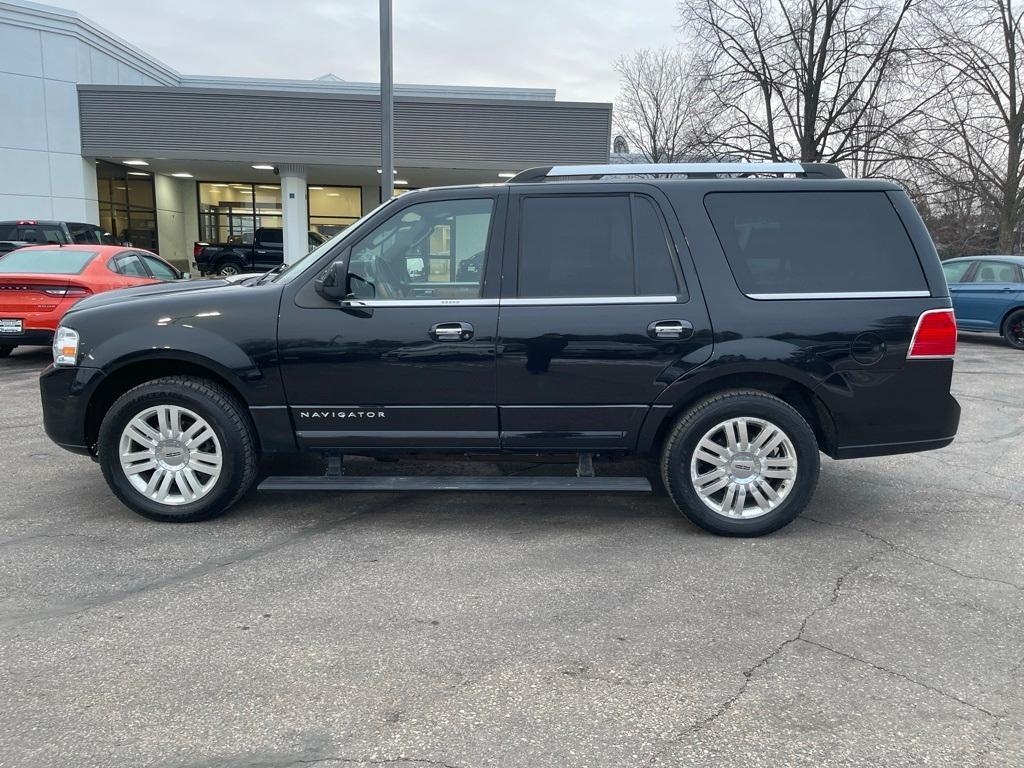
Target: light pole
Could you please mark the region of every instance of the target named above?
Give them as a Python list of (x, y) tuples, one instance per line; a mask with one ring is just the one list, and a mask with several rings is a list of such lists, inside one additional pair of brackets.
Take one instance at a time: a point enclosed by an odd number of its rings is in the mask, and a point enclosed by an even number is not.
[(392, 199), (394, 188), (393, 123), (393, 78), (392, 55), (392, 0), (380, 0), (380, 92), (381, 114), (381, 203)]

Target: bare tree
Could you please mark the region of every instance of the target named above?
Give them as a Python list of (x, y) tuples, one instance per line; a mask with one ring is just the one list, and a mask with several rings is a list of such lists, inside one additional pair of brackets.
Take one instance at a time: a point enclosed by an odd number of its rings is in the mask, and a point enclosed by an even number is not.
[(701, 112), (696, 106), (696, 99), (700, 91), (700, 78), (695, 75), (684, 52), (676, 48), (642, 49), (617, 60), (614, 65), (621, 78), (621, 85), (614, 112), (617, 131), (644, 162), (676, 162), (688, 155), (693, 147), (694, 125)]
[(899, 157), (902, 135), (932, 96), (906, 84), (911, 59), (907, 29), (909, 17), (918, 0), (682, 0), (679, 4), (683, 31), (691, 37), (706, 73), (708, 90), (718, 102), (708, 108), (716, 118), (706, 126), (701, 140), (709, 154), (729, 154), (776, 161), (793, 159), (808, 162), (848, 162), (854, 172), (878, 174), (888, 161)]
[(936, 77), (943, 86), (943, 97), (932, 108), (922, 138), (928, 149), (925, 167), (939, 193), (973, 203), (975, 221), (996, 228), (994, 247), (1004, 254), (1020, 249), (1021, 218), (1024, 214), (1024, 33), (1024, 3), (1007, 0), (947, 0), (936, 5), (929, 17), (928, 36), (936, 42), (930, 53)]

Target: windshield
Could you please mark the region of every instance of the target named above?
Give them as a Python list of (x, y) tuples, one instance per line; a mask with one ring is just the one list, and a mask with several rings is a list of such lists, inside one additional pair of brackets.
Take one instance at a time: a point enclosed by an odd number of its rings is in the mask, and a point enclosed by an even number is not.
[(0, 273), (23, 273), (68, 275), (80, 273), (84, 268), (97, 254), (92, 251), (61, 249), (23, 249), (13, 251), (0, 258)]
[(327, 240), (297, 261), (287, 266), (275, 276), (273, 282), (278, 283), (287, 283), (299, 276), (309, 267), (355, 231), (361, 228), (362, 223), (398, 198), (393, 199), (383, 203), (341, 232)]

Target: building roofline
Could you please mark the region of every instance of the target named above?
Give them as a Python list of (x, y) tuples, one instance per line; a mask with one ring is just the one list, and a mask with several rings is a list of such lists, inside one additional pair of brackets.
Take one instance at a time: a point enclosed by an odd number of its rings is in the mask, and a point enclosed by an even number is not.
[[(353, 93), (328, 90), (303, 91), (269, 88), (265, 89), (229, 87), (211, 87), (181, 86), (170, 88), (163, 86), (99, 84), (79, 83), (77, 87), (80, 92), (118, 92), (165, 93), (169, 91), (185, 94), (217, 94), (222, 95), (243, 94), (282, 98), (347, 99), (345, 100), (379, 102), (379, 95), (377, 91), (366, 93)], [(417, 102), (451, 104), (463, 103), (514, 106), (518, 105), (558, 109), (575, 108), (600, 108), (611, 112), (613, 104), (605, 102), (584, 102), (549, 100), (540, 100), (475, 96), (469, 96), (455, 92), (445, 95), (423, 95), (398, 92), (395, 97), (397, 102)]]
[[(285, 91), (379, 96), (379, 82), (359, 82), (222, 76), (183, 75), (179, 84), (183, 87), (209, 88), (238, 90)], [(394, 87), (396, 96), (410, 96), (499, 99), (504, 100), (512, 99), (536, 101), (555, 101), (556, 89), (514, 87), (470, 86), (396, 83)]]
[[(74, 37), (139, 71), (164, 86), (198, 88), (220, 91), (244, 90), (317, 94), (336, 94), (378, 97), (380, 88), (378, 83), (341, 81), (193, 75), (184, 75), (96, 23), (75, 11), (25, 0), (0, 0), (0, 23), (53, 32)], [(396, 83), (395, 88), (396, 97), (431, 97), (449, 100), (477, 99), (506, 101), (513, 100), (557, 103), (555, 89), (517, 87), (414, 84)]]
[(72, 36), (106, 53), (115, 59), (142, 72), (158, 82), (168, 85), (180, 85), (181, 76), (177, 71), (75, 11), (23, 0), (0, 0), (0, 21), (7, 24)]

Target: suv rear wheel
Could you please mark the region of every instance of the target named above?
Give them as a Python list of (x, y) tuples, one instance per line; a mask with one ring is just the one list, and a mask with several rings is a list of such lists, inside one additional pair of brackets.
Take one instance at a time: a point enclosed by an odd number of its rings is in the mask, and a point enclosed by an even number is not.
[(0, 346), (0, 358), (4, 358), (9, 356), (15, 348), (14, 346)]
[(1008, 344), (1018, 349), (1024, 349), (1024, 309), (1015, 311), (1009, 315), (1003, 325), (1002, 334)]
[(143, 517), (170, 522), (192, 522), (220, 516), (250, 488), (256, 476), (257, 456), (254, 428), (245, 407), (231, 394), (213, 382), (191, 377), (166, 377), (141, 384), (121, 396), (108, 411), (101, 425), (98, 442), (99, 458), (106, 482), (121, 501)]
[(757, 390), (734, 390), (716, 394), (700, 401), (680, 416), (664, 445), (661, 464), (662, 478), (670, 496), (678, 509), (697, 525), (716, 534), (732, 536), (760, 536), (777, 530), (792, 521), (807, 505), (816, 486), (819, 469), (818, 445), (812, 429), (797, 411), (781, 399)]
[(217, 266), (216, 273), (218, 276), (225, 277), (235, 276), (241, 274), (243, 270), (243, 264), (234, 260), (226, 260), (221, 262)]

